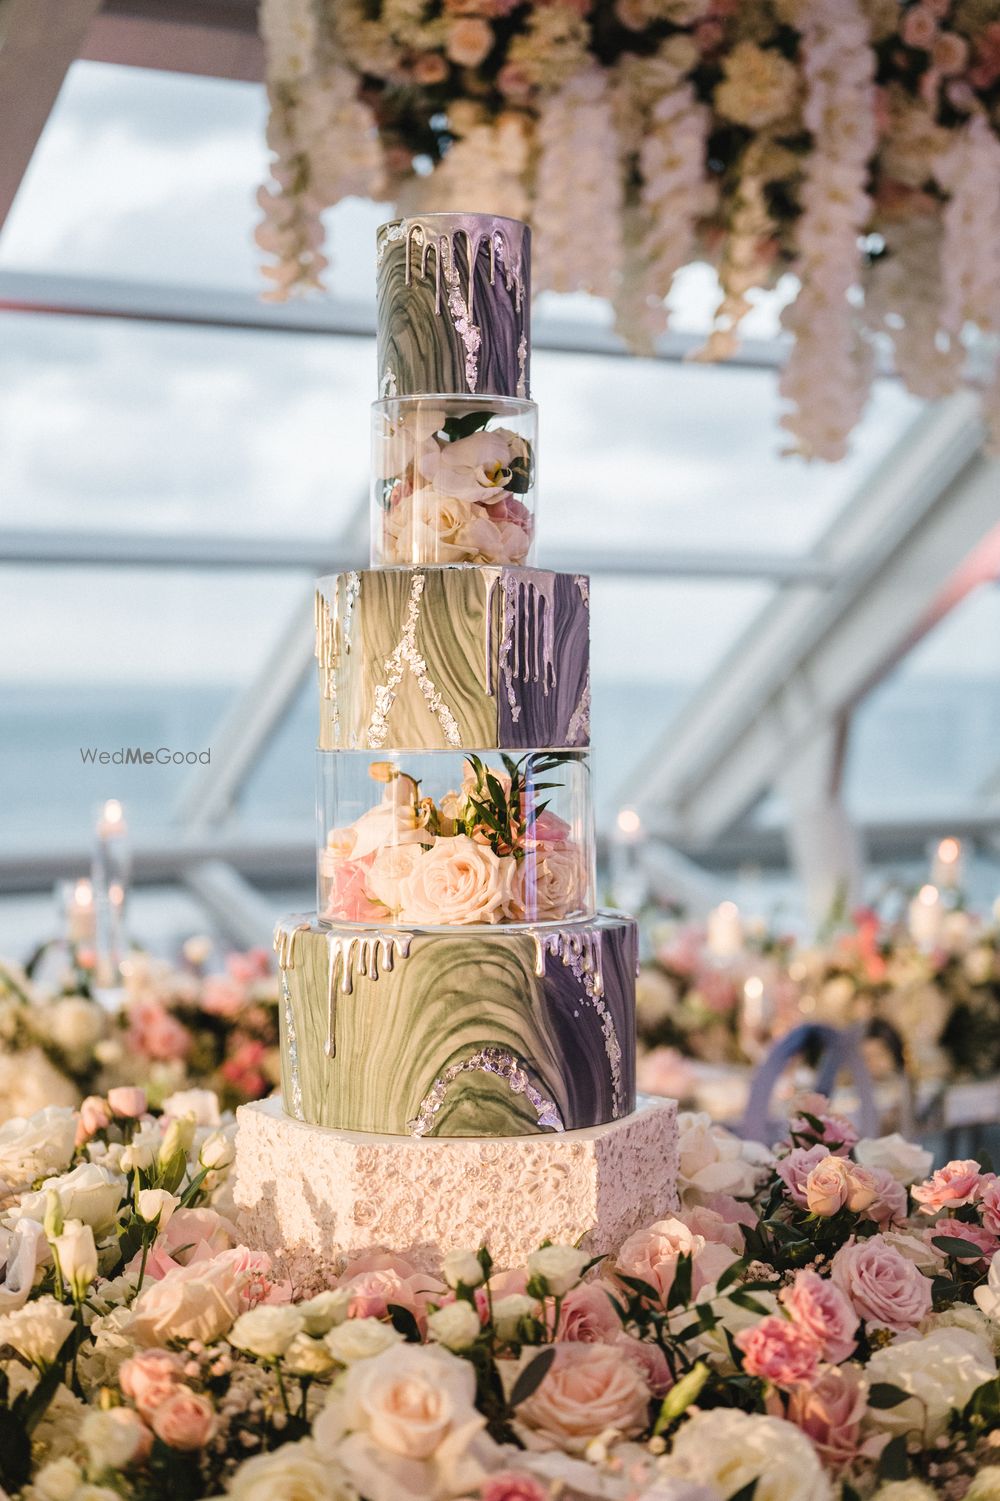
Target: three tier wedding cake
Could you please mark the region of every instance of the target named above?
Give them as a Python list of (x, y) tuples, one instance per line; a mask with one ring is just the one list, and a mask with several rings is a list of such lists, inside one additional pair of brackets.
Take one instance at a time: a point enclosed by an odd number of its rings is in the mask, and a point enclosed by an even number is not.
[[(546, 1186), (548, 1203), (524, 1225), (524, 1236), (620, 1233), (673, 1203), (673, 1105), (636, 1108), (634, 992), (638, 937), (631, 917), (597, 910), (589, 757), (589, 591), (587, 578), (535, 568), (537, 409), (529, 397), (530, 235), (519, 222), (479, 215), (433, 214), (384, 225), (377, 240), (379, 399), (373, 407), (372, 568), (320, 579), (315, 602), (320, 691), (318, 911), (281, 921), (275, 939), (281, 970), (283, 1111), (274, 1103), (242, 1111), (237, 1186), (245, 1218), (272, 1252), (293, 1247), (328, 1258), (370, 1242), (422, 1248), (432, 1262), (468, 1216), (486, 1210), (517, 1243), (501, 1187)], [(467, 1198), (477, 1164), (498, 1164), (493, 1193)]]

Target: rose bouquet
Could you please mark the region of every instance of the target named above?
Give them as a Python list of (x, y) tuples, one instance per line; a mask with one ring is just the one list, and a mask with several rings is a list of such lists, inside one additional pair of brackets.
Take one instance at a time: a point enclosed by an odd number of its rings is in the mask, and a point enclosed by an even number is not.
[[(380, 801), (346, 826), (331, 828), (320, 858), (321, 914), (328, 920), (421, 926), (561, 921), (590, 914), (591, 903), (589, 863), (571, 825), (551, 808), (547, 793), (563, 788), (582, 764), (572, 755), (535, 753), (516, 759), (502, 753), (495, 768), (471, 752), (462, 762), (461, 785), (435, 799), (393, 762), (377, 761), (368, 766), (368, 777), (383, 788)], [(562, 769), (564, 782), (545, 780)]]
[(495, 1270), (486, 1248), (449, 1251), (435, 1276), (387, 1250), (329, 1270), (326, 1287), (293, 1290), (262, 1253), (241, 1246), (228, 1184), (233, 1129), (205, 1091), (172, 1096), (155, 1116), (139, 1089), (120, 1088), (73, 1111), (52, 1107), (0, 1128), (0, 1485), (26, 1501), (149, 1501), (229, 1495), (240, 1501), (784, 1501), (932, 1501), (989, 1501), (1000, 1493), (1000, 1180), (974, 1162), (952, 1162), (929, 1176), (930, 1154), (898, 1137), (863, 1140), (819, 1098), (804, 1098), (774, 1154), (741, 1144), (704, 1120), (681, 1118), (681, 1207), (600, 1258), (572, 1246), (545, 1244), (521, 1267)]
[(379, 563), (384, 565), (449, 564), (523, 565), (527, 562), (534, 531), (531, 503), (534, 463), (532, 439), (500, 423), (506, 415), (482, 403), (472, 406), (441, 397), (437, 402), (385, 401), (376, 405), (373, 453), (373, 481), (379, 526), (376, 530)]

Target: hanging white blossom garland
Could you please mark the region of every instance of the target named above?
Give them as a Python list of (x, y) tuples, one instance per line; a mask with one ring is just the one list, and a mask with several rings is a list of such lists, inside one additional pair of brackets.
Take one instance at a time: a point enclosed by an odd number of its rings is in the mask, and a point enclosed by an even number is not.
[(813, 138), (801, 194), (802, 211), (797, 228), (801, 290), (781, 321), (796, 338), (780, 381), (780, 392), (793, 406), (780, 420), (794, 439), (793, 450), (807, 457), (835, 461), (845, 456), (848, 439), (866, 404), (874, 367), (872, 350), (864, 339), (850, 298), (861, 281), (862, 259), (860, 239), (868, 223), (872, 203), (866, 190), (868, 165), (876, 146), (874, 61), (868, 24), (856, 0), (807, 0), (799, 11), (806, 90), (804, 121)]
[(622, 271), (623, 251), (622, 223), (623, 207), (622, 164), (606, 73), (594, 66), (574, 78), (551, 97), (541, 111), (537, 129), (539, 156), (535, 188), (534, 225), (537, 232), (534, 261), (536, 289), (562, 291), (582, 289), (613, 300)]

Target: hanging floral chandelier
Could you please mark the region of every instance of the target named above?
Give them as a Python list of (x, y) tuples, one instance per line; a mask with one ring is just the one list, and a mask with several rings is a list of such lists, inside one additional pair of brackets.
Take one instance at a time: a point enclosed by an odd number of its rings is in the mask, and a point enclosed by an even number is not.
[(1000, 428), (995, 341), (1000, 323), (1000, 0), (606, 0), (263, 0), (261, 23), (267, 50), (273, 181), (259, 194), (264, 216), (258, 234), (274, 299), (321, 286), (326, 263), (321, 211), (350, 194), (395, 201), (401, 213), (454, 209), (498, 212), (530, 220), (535, 230), (536, 289), (586, 290), (613, 302), (618, 330), (631, 349), (648, 353), (668, 324), (667, 296), (676, 273), (691, 261), (708, 261), (717, 271), (722, 293), (702, 358), (723, 360), (734, 352), (754, 294), (792, 272), (799, 290), (782, 315), (792, 345), (780, 379), (791, 451), (826, 460), (839, 460), (864, 409), (879, 354), (886, 354), (910, 391), (927, 400), (947, 395), (967, 379), (971, 344), (989, 425)]

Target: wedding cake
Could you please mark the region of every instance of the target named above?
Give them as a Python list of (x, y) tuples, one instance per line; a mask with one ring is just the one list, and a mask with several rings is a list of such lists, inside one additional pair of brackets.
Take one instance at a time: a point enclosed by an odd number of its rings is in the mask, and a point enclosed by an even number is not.
[[(562, 1174), (569, 1214), (591, 1214), (579, 1235), (601, 1220), (600, 1179), (626, 1152), (639, 1153), (660, 1212), (673, 1197), (673, 1106), (635, 1107), (636, 924), (626, 915), (597, 911), (589, 742), (589, 591), (587, 577), (536, 569), (537, 410), (530, 398), (530, 235), (519, 222), (480, 215), (432, 214), (384, 224), (377, 238), (379, 399), (373, 404), (371, 568), (320, 579), (315, 598), (319, 676), (317, 913), (283, 919), (274, 937), (281, 971), (282, 1103), (243, 1111), (238, 1186), (246, 1212), (277, 1235), (315, 1242), (321, 1230), (305, 1189), (286, 1194), (283, 1211), (263, 1206), (261, 1188), (277, 1154), (348, 1187), (325, 1211), (339, 1224), (372, 1200), (373, 1175), (384, 1179), (379, 1203), (396, 1202), (395, 1236), (409, 1217), (457, 1226), (459, 1184), (501, 1148), (512, 1183), (574, 1161), (590, 1186)], [(398, 1199), (402, 1184), (423, 1174), (437, 1162), (438, 1201)], [(637, 1219), (649, 1216), (649, 1195), (628, 1184)]]

